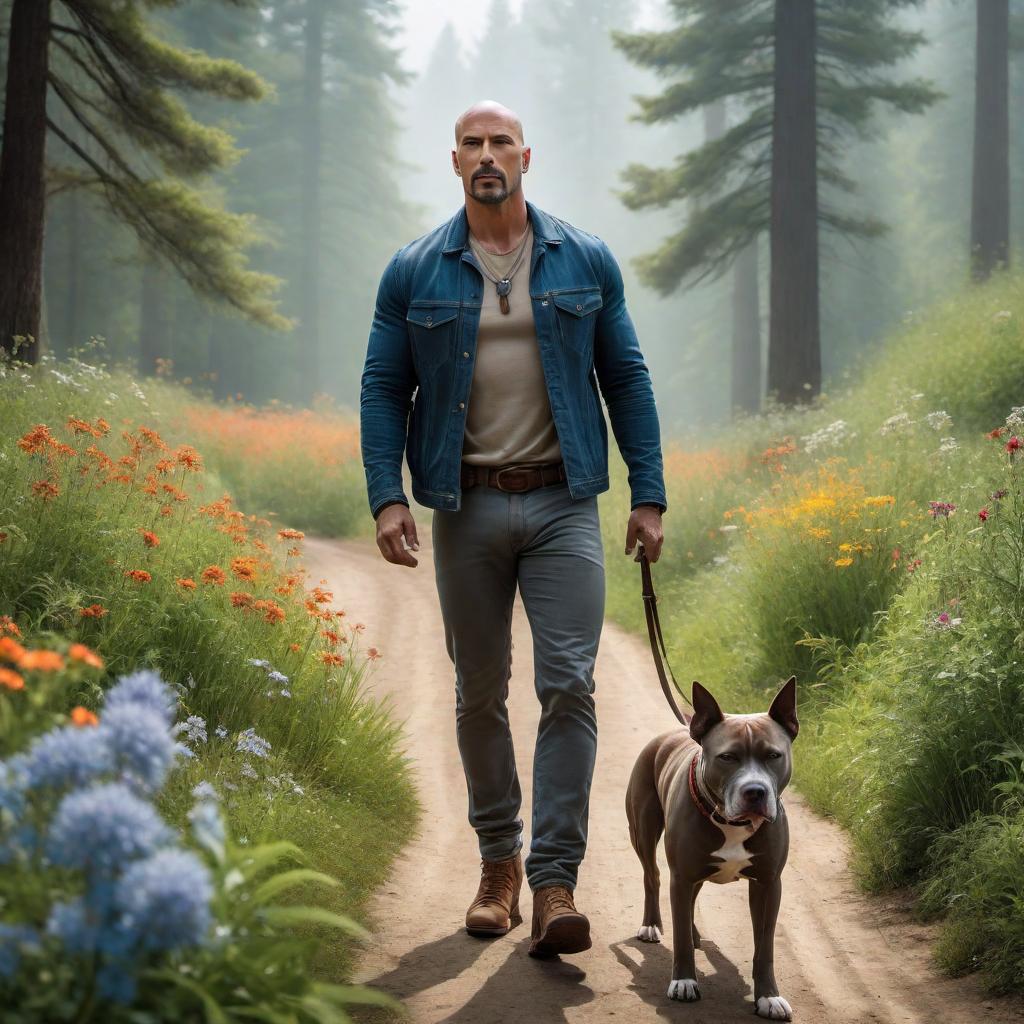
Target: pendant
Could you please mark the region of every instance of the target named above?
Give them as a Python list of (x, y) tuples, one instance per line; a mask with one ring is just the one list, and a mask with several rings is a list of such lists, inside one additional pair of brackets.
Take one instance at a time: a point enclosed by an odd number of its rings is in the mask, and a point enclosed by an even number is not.
[(511, 290), (511, 279), (503, 279), (496, 282), (496, 288), (499, 299), (499, 305), (502, 313), (507, 315), (510, 311), (510, 305), (508, 297)]

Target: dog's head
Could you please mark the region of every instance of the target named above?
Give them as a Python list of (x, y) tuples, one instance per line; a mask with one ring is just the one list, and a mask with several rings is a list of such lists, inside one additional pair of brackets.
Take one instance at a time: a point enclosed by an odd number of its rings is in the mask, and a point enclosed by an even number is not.
[(694, 712), (689, 723), (690, 736), (702, 747), (703, 779), (706, 786), (721, 803), (722, 812), (729, 818), (760, 817), (772, 822), (777, 814), (777, 798), (789, 782), (792, 768), (791, 745), (800, 730), (796, 709), (796, 676), (791, 676), (776, 695), (767, 713), (747, 714), (724, 714), (712, 694), (697, 681), (693, 681), (692, 700)]

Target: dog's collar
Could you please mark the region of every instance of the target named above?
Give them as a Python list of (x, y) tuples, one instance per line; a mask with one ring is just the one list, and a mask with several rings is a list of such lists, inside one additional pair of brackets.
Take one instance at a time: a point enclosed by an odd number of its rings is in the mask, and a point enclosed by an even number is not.
[(698, 780), (697, 763), (701, 756), (699, 749), (691, 759), (689, 771), (689, 787), (692, 799), (703, 815), (709, 819), (719, 824), (740, 827), (747, 827), (752, 832), (756, 831), (757, 826), (753, 825), (751, 819), (729, 819), (720, 813), (718, 803), (705, 796), (703, 791), (702, 780)]

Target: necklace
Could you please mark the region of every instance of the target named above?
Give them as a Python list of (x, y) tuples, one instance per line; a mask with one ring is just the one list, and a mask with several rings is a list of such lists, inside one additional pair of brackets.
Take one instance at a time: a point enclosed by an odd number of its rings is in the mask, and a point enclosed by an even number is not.
[(482, 272), (496, 287), (501, 312), (507, 315), (510, 311), (509, 295), (511, 290), (511, 280), (522, 264), (527, 248), (526, 244), (530, 234), (529, 227), (519, 245), (519, 250), (513, 265), (504, 277), (499, 277), (488, 264), (484, 256), (482, 245), (476, 248), (476, 254), (480, 260)]

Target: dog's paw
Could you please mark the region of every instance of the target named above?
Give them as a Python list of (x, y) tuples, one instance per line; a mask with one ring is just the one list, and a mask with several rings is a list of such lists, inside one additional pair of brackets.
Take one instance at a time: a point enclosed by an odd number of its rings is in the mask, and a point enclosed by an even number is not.
[(636, 933), (636, 937), (642, 941), (646, 942), (657, 943), (661, 941), (661, 933), (656, 925), (642, 925)]
[(780, 996), (762, 996), (756, 1000), (756, 1014), (767, 1019), (792, 1021), (792, 1010), (786, 999)]
[(667, 994), (670, 999), (687, 1002), (696, 1001), (702, 998), (696, 980), (692, 979), (675, 979), (670, 982)]

